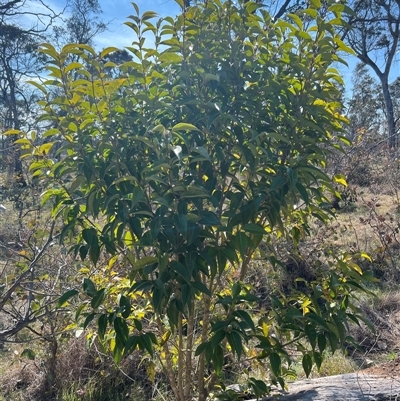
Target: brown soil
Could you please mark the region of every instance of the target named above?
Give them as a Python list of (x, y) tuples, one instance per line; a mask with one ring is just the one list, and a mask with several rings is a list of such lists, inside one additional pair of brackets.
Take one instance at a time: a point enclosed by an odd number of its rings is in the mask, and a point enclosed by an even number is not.
[(389, 362), (378, 366), (374, 366), (363, 370), (361, 371), (363, 374), (380, 376), (389, 378), (400, 377), (400, 357), (398, 357), (392, 361)]

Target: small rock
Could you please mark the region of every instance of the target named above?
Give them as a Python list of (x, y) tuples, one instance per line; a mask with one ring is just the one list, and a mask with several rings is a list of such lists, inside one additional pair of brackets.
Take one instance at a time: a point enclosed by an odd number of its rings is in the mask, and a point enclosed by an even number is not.
[(370, 359), (366, 358), (364, 361), (363, 366), (366, 367), (370, 367), (374, 365), (374, 361)]

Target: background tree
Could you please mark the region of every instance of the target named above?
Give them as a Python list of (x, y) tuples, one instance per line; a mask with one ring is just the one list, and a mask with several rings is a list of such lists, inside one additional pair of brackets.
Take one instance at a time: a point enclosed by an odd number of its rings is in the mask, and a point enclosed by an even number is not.
[[(0, 116), (0, 128), (3, 132), (8, 129), (18, 129), (25, 127), (36, 107), (33, 87), (25, 85), (26, 80), (35, 76), (40, 72), (41, 64), (36, 52), (36, 45), (43, 40), (42, 34), (50, 27), (59, 16), (40, 0), (28, 2), (24, 0), (7, 1), (3, 0), (0, 3)], [(22, 187), (26, 186), (22, 165), (17, 149), (7, 140), (2, 140), (2, 164), (8, 168), (16, 183)], [(37, 18), (37, 23), (32, 26), (25, 26), (24, 18), (33, 15)], [(42, 5), (45, 12), (32, 12), (31, 7), (37, 4)]]
[(55, 42), (61, 47), (67, 43), (93, 44), (93, 40), (95, 36), (103, 32), (107, 29), (107, 25), (100, 18), (102, 11), (98, 0), (72, 0), (68, 5), (67, 9), (70, 15), (65, 21), (64, 25), (58, 26), (54, 26), (53, 29)]
[[(35, 98), (31, 96), (32, 92), (29, 87), (29, 92), (24, 82), (31, 74), (36, 74), (39, 68), (38, 58), (36, 56), (36, 39), (30, 34), (13, 25), (2, 25), (0, 32), (0, 63), (1, 67), (0, 80), (0, 111), (2, 119), (2, 126), (6, 129), (21, 129), (30, 116), (31, 107), (34, 108), (34, 102)], [(3, 162), (9, 159), (7, 164), (11, 169), (10, 173), (14, 175), (14, 182), (23, 187), (26, 186), (22, 165), (17, 149), (13, 147), (12, 142), (3, 142)]]
[(354, 50), (358, 58), (364, 63), (372, 68), (379, 80), (384, 101), (387, 126), (388, 142), (391, 148), (397, 146), (397, 140), (392, 96), (389, 87), (389, 81), (391, 69), (395, 61), (396, 53), (399, 49), (400, 31), (400, 0), (355, 0), (349, 3), (356, 14), (346, 19), (352, 29), (346, 29), (342, 37), (345, 39)]
[(353, 73), (353, 81), (352, 96), (348, 104), (348, 115), (350, 122), (349, 129), (349, 137), (352, 141), (357, 140), (357, 136), (367, 132), (371, 132), (380, 133), (383, 129), (384, 110), (385, 108), (381, 94), (382, 92), (379, 83), (370, 75), (368, 67), (362, 63), (358, 63)]

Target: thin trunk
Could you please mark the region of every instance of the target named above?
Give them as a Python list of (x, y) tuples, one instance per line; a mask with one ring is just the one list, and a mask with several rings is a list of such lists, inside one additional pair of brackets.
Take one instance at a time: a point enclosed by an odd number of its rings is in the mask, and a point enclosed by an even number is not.
[[(199, 361), (198, 386), (199, 396), (198, 401), (206, 401), (208, 394), (205, 384), (205, 353), (202, 353), (199, 357)], [(211, 298), (207, 295), (203, 294), (203, 305), (204, 311), (202, 329), (201, 343), (207, 342), (208, 337), (208, 330), (210, 319), (210, 314)]]
[[(163, 349), (165, 353), (166, 367), (167, 367), (166, 372), (170, 384), (176, 400), (180, 399), (179, 398), (178, 390), (177, 388), (174, 371), (173, 367), (172, 358), (168, 345), (168, 341), (165, 341), (163, 345)], [(159, 317), (157, 317), (157, 324), (161, 334), (162, 337), (165, 333), (164, 329), (164, 325)]]
[(192, 382), (192, 351), (193, 347), (194, 327), (194, 310), (193, 306), (190, 307), (189, 316), (187, 322), (187, 333), (186, 342), (187, 340), (186, 349), (185, 384), (184, 392), (185, 400), (191, 400), (192, 398), (193, 387)]
[[(18, 130), (20, 129), (19, 113), (18, 112), (16, 92), (15, 87), (15, 83), (11, 67), (7, 64), (5, 69), (6, 75), (9, 85), (10, 90), (9, 97), (9, 104), (11, 119), (10, 123), (12, 126), (5, 128), (12, 128)], [(23, 168), (22, 163), (20, 157), (20, 151), (16, 149), (18, 149), (18, 145), (16, 145), (14, 140), (13, 161), (14, 159), (14, 177), (16, 182), (18, 186), (23, 187), (27, 186), (23, 173)], [(19, 138), (17, 136), (16, 140)]]
[(184, 380), (183, 375), (185, 367), (184, 355), (183, 348), (184, 348), (183, 343), (183, 336), (182, 329), (183, 331), (182, 322), (182, 313), (179, 313), (178, 324), (178, 333), (179, 337), (178, 344), (178, 383), (179, 401), (185, 401), (184, 392)]
[(385, 107), (386, 113), (387, 124), (388, 134), (388, 140), (389, 148), (395, 148), (398, 144), (398, 139), (396, 133), (396, 127), (394, 115), (394, 110), (393, 103), (389, 89), (388, 81), (387, 77), (383, 76), (380, 78)]

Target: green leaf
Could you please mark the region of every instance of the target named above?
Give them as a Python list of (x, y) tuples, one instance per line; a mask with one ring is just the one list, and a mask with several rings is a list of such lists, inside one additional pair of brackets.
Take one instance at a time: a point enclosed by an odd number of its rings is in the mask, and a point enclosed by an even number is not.
[(96, 238), (94, 242), (90, 245), (89, 252), (90, 260), (94, 263), (92, 264), (96, 265), (98, 260), (100, 256), (100, 249), (99, 244), (97, 240), (97, 235)]
[(85, 177), (82, 175), (78, 175), (75, 179), (71, 184), (69, 189), (70, 193), (73, 193), (84, 181), (85, 183)]
[(321, 0), (311, 0), (311, 4), (314, 8), (319, 9), (321, 8)]
[(351, 146), (352, 143), (351, 140), (346, 137), (339, 135), (337, 137), (340, 141), (344, 143), (348, 146)]
[(325, 335), (321, 334), (318, 334), (317, 340), (318, 344), (318, 347), (321, 354), (323, 353), (326, 348), (326, 339)]
[(212, 361), (214, 366), (215, 372), (218, 376), (222, 372), (222, 368), (224, 363), (224, 354), (222, 346), (218, 344), (214, 349), (212, 357)]
[(305, 332), (313, 350), (315, 349), (317, 340), (317, 333), (315, 329), (312, 325), (307, 325), (305, 328)]
[(121, 309), (121, 314), (124, 319), (126, 319), (130, 316), (131, 310), (131, 304), (129, 298), (123, 295), (122, 294), (119, 298), (119, 305)]
[(250, 233), (257, 234), (262, 234), (262, 235), (266, 234), (265, 228), (258, 224), (249, 223), (251, 224), (246, 224), (243, 228), (245, 231)]
[(193, 287), (199, 291), (209, 296), (211, 296), (211, 292), (209, 290), (202, 282), (198, 281), (193, 281), (190, 283), (192, 287)]
[(306, 375), (306, 377), (309, 377), (310, 374), (312, 369), (312, 359), (311, 357), (308, 353), (304, 355), (302, 359), (302, 363), (303, 369)]
[(106, 331), (108, 323), (108, 318), (107, 314), (101, 314), (98, 320), (98, 332), (100, 340), (104, 340), (104, 338)]
[(130, 336), (124, 347), (125, 348), (124, 353), (126, 355), (132, 353), (136, 348), (139, 344), (139, 336), (135, 335), (131, 336)]
[(207, 342), (203, 343), (202, 343), (196, 348), (195, 352), (195, 356), (198, 356), (204, 352), (206, 348), (209, 343)]
[(316, 351), (314, 351), (313, 354), (313, 358), (318, 370), (319, 372), (323, 361), (322, 354)]
[(242, 287), (240, 283), (236, 282), (235, 282), (232, 287), (232, 297), (233, 299), (237, 298), (240, 294)]
[(104, 58), (105, 57), (111, 53), (121, 50), (119, 48), (115, 47), (108, 47), (103, 50), (102, 51), (100, 54), (100, 58)]
[(150, 335), (147, 333), (142, 335), (139, 337), (139, 341), (143, 346), (142, 350), (143, 349), (147, 350), (147, 352), (151, 355), (149, 356), (153, 356), (154, 351), (153, 348), (153, 344)]
[(246, 311), (242, 310), (237, 310), (235, 311), (234, 311), (233, 315), (238, 317), (244, 321), (245, 321), (248, 327), (255, 333), (255, 326), (253, 321), (249, 314)]
[(136, 261), (135, 257), (133, 253), (128, 253), (127, 257), (130, 262), (132, 267), (131, 271), (134, 272), (141, 270), (148, 266), (153, 264), (158, 263), (158, 258), (153, 256), (149, 256), (141, 258), (137, 260)]
[(213, 226), (220, 225), (220, 222), (218, 218), (215, 213), (208, 211), (203, 211), (200, 216), (199, 223), (200, 224), (202, 224), (206, 226)]
[(219, 343), (220, 345), (226, 336), (225, 327), (226, 329), (226, 322), (218, 322), (220, 323), (222, 327), (216, 331), (216, 325), (213, 326), (213, 331), (215, 331), (215, 333), (212, 337), (210, 341), (211, 346), (214, 348), (215, 348)]
[(281, 376), (281, 359), (279, 354), (275, 353), (271, 353), (270, 356), (270, 361), (272, 373), (276, 376), (279, 377)]
[(66, 74), (71, 71), (75, 69), (80, 69), (85, 67), (80, 63), (78, 62), (73, 62), (69, 64), (68, 64), (66, 68), (64, 70), (64, 74)]
[(94, 313), (92, 313), (88, 315), (85, 320), (83, 325), (83, 329), (86, 329), (87, 327), (94, 318), (97, 315)]
[(135, 327), (136, 327), (138, 331), (142, 331), (143, 329), (142, 323), (137, 319), (133, 319), (134, 321)]
[(92, 298), (93, 297), (97, 294), (97, 291), (94, 283), (88, 278), (84, 278), (83, 281), (83, 290), (88, 296)]
[(329, 328), (325, 320), (323, 319), (319, 316), (314, 313), (307, 313), (305, 316), (309, 319), (315, 322), (320, 326), (325, 329), (329, 330)]
[(91, 300), (91, 305), (93, 309), (97, 309), (102, 303), (104, 301), (105, 295), (105, 288), (101, 288), (103, 289), (98, 290)]
[(239, 361), (243, 350), (242, 339), (238, 332), (234, 331), (226, 333), (226, 337), (232, 349), (232, 352), (237, 354), (237, 357)]
[(38, 89), (44, 94), (48, 93), (47, 92), (47, 91), (44, 86), (35, 81), (31, 81), (29, 80), (25, 82), (27, 83), (34, 86)]
[(116, 317), (114, 321), (114, 326), (116, 337), (122, 347), (125, 346), (126, 342), (128, 341), (129, 335), (129, 329), (124, 319), (120, 317)]
[(80, 292), (75, 289), (71, 290), (70, 290), (63, 294), (59, 299), (56, 304), (56, 308), (59, 308), (66, 305), (67, 301), (79, 293)]
[(177, 300), (175, 299), (173, 299), (169, 305), (169, 306), (167, 309), (167, 316), (172, 327), (176, 327), (178, 324), (179, 314), (179, 310), (177, 306)]
[(235, 239), (236, 248), (239, 252), (242, 258), (243, 258), (246, 256), (248, 245), (248, 238), (245, 233), (241, 232), (237, 232)]
[(190, 284), (190, 278), (189, 273), (186, 267), (181, 263), (177, 261), (171, 261), (170, 264), (171, 268), (177, 273), (184, 278), (185, 281), (189, 284)]
[(294, 21), (294, 22), (301, 31), (303, 28), (303, 24), (299, 16), (295, 14), (291, 13), (290, 13), (286, 15), (288, 17)]
[(187, 123), (178, 123), (172, 128), (172, 132), (183, 131), (196, 131), (201, 132), (197, 127), (191, 124)]
[(297, 190), (299, 191), (300, 195), (304, 201), (308, 206), (309, 203), (309, 196), (306, 189), (305, 188), (300, 182), (297, 182), (296, 185)]
[(191, 300), (191, 295), (192, 295), (191, 291), (191, 287), (187, 284), (183, 284), (181, 288), (181, 299), (183, 306), (184, 306), (188, 305)]

